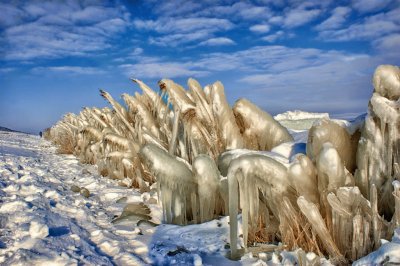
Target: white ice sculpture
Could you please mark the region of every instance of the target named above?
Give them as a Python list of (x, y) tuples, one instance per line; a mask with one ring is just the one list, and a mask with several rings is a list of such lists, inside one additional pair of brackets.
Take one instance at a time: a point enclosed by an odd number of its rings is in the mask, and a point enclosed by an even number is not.
[(330, 142), (333, 146), (338, 152), (346, 167), (351, 173), (355, 170), (355, 156), (357, 148), (357, 141), (358, 143), (357, 133), (355, 133), (353, 138), (344, 127), (333, 121), (325, 118), (315, 123), (309, 131), (307, 144), (306, 149), (307, 154), (314, 162), (320, 151), (324, 143)]
[(200, 221), (203, 222), (213, 219), (217, 204), (222, 204), (218, 202), (219, 198), (220, 176), (218, 169), (214, 161), (207, 155), (200, 155), (195, 158), (193, 165), (193, 173), (198, 185), (199, 202), (200, 214)]
[(193, 174), (188, 165), (154, 144), (145, 144), (140, 151), (141, 160), (156, 177), (158, 189), (163, 205), (164, 222), (185, 225), (191, 220), (197, 221), (198, 200), (197, 193), (197, 184)]
[(373, 76), (374, 93), (370, 101), (368, 112), (357, 151), (357, 164), (358, 168), (355, 177), (356, 184), (367, 199), (371, 197), (370, 192), (372, 184), (376, 186), (379, 200), (378, 205), (379, 213), (385, 215), (388, 219), (393, 215), (394, 209), (394, 200), (391, 194), (393, 190), (392, 183), (395, 178), (395, 168), (399, 166), (400, 162), (400, 142), (399, 138), (400, 128), (400, 70), (397, 66), (383, 65), (377, 68)]
[(242, 148), (244, 147), (243, 138), (236, 123), (233, 112), (228, 103), (225, 96), (224, 87), (221, 82), (217, 81), (212, 85), (211, 94), (212, 107), (214, 114), (216, 118), (218, 130), (222, 144), (221, 150)]
[(296, 190), (300, 196), (302, 196), (310, 202), (317, 204), (319, 204), (319, 195), (317, 179), (317, 170), (311, 160), (306, 156), (302, 154), (298, 154), (295, 159), (293, 163), (289, 166), (289, 175), (290, 181), (292, 185)]
[[(231, 161), (228, 171), (229, 195), (230, 236), (231, 254), (234, 258), (237, 254), (237, 225), (238, 203), (238, 196), (240, 193), (240, 206), (242, 210), (242, 223), (244, 244), (247, 245), (249, 230), (256, 228), (259, 216), (259, 195), (258, 191), (260, 191), (268, 208), (277, 219), (280, 215), (280, 205), (284, 198), (288, 198), (291, 202), (295, 202), (295, 191), (291, 186), (286, 167), (282, 164), (271, 158), (260, 154), (245, 154)], [(265, 220), (269, 221), (269, 214), (263, 214), (266, 215)]]
[(246, 99), (240, 99), (234, 104), (233, 111), (237, 123), (243, 136), (245, 148), (256, 150), (265, 150), (269, 151), (280, 144), (286, 142), (293, 141), (293, 137), (289, 133), (287, 129), (278, 122), (268, 113), (264, 111)]

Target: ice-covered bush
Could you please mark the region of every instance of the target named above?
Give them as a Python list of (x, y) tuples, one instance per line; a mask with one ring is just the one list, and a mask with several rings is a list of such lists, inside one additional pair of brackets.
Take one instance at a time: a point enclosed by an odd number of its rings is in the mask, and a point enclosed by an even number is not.
[(158, 94), (140, 80), (132, 79), (143, 91), (134, 95), (123, 94), (124, 106), (103, 90), (101, 94), (113, 108), (85, 108), (77, 115), (69, 114), (50, 129), (45, 131), (44, 137), (54, 142), (61, 151), (75, 154), (82, 162), (96, 164), (101, 175), (113, 178), (131, 178), (134, 186), (146, 190), (152, 183), (156, 182), (164, 213), (164, 222), (179, 224), (200, 223), (230, 212), (230, 237), (232, 258), (240, 255), (238, 243), (238, 213), (242, 214), (243, 237), (245, 246), (268, 241), (280, 241), (289, 249), (300, 248), (330, 257), (333, 262), (343, 263), (355, 260), (380, 246), (380, 238), (389, 238), (400, 224), (400, 169), (399, 165), (400, 143), (400, 71), (398, 67), (385, 65), (377, 68), (373, 80), (375, 90), (368, 107), (368, 113), (364, 123), (349, 126), (324, 118), (312, 126), (309, 132), (306, 154), (298, 154), (288, 159), (269, 151), (278, 145), (292, 145), (293, 138), (286, 129), (270, 115), (245, 99), (238, 100), (232, 109), (228, 104), (223, 85), (219, 82), (203, 87), (194, 79), (188, 79), (188, 90), (171, 80), (163, 79), (159, 82), (160, 90)]

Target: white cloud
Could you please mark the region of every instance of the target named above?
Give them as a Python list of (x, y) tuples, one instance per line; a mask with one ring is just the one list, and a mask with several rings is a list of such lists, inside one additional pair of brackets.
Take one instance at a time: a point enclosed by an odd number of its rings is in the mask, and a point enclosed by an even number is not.
[(235, 11), (236, 12), (243, 18), (249, 20), (254, 20), (265, 19), (270, 17), (272, 12), (271, 11), (268, 7), (264, 6), (256, 6), (248, 3), (242, 2), (238, 2), (240, 3), (237, 3), (232, 6)]
[(0, 26), (2, 27), (6, 27), (12, 25), (18, 24), (19, 23), (24, 19), (25, 15), (23, 11), (10, 4), (2, 3), (0, 3), (1, 16), (0, 17)]
[(386, 7), (389, 3), (394, 2), (391, 0), (353, 0), (352, 2), (352, 6), (358, 11), (362, 13), (375, 12), (379, 11)]
[(357, 23), (350, 25), (349, 27), (337, 30), (331, 30), (321, 31), (319, 35), (322, 39), (330, 41), (339, 41), (362, 40), (373, 40), (380, 37), (399, 31), (400, 27), (400, 8), (398, 8), (385, 13), (381, 13), (371, 16), (365, 18), (361, 21)]
[(340, 6), (332, 10), (332, 15), (327, 19), (320, 24), (315, 27), (318, 30), (323, 30), (336, 29), (342, 26), (346, 21), (351, 12), (351, 8), (342, 6)]
[(400, 33), (396, 33), (381, 38), (374, 41), (373, 44), (376, 49), (385, 54), (389, 54), (396, 53), (400, 58)]
[(279, 62), (275, 62), (267, 65), (260, 69), (259, 73), (250, 74), (241, 79), (241, 80), (252, 93), (250, 96), (257, 104), (271, 110), (282, 110), (302, 108), (311, 111), (334, 111), (340, 113), (350, 112), (358, 110), (365, 110), (372, 88), (370, 77), (377, 62), (375, 59), (367, 55), (348, 54), (336, 51), (326, 51), (315, 49), (297, 49), (287, 48), (282, 50)]
[(184, 14), (192, 13), (201, 8), (201, 4), (199, 2), (195, 1), (178, 0), (176, 1), (156, 1), (155, 12), (160, 15), (167, 16), (183, 15)]
[(143, 49), (139, 47), (137, 49), (136, 47), (130, 55), (135, 56), (139, 55), (143, 53)]
[(111, 17), (117, 18), (119, 15), (119, 10), (115, 8), (109, 8), (101, 6), (88, 6), (86, 7), (78, 10), (74, 12), (70, 15), (72, 20), (73, 21), (77, 23), (91, 24), (94, 23), (108, 20)]
[(270, 26), (265, 24), (256, 24), (258, 25), (254, 25), (249, 28), (250, 30), (251, 31), (257, 33), (266, 33), (270, 31)]
[(284, 18), (284, 22), (283, 22), (285, 27), (292, 28), (301, 26), (313, 20), (318, 17), (321, 13), (321, 9), (313, 9), (307, 10), (309, 9), (295, 8), (297, 9), (292, 9), (288, 12)]
[(199, 69), (208, 69), (214, 71), (228, 71), (235, 69), (241, 72), (253, 72), (257, 73), (263, 69), (267, 69), (273, 72), (277, 72), (304, 67), (311, 64), (318, 65), (321, 60), (329, 55), (331, 59), (337, 54), (329, 53), (324, 53), (324, 51), (316, 49), (290, 48), (284, 46), (272, 45), (266, 46), (257, 46), (249, 49), (231, 53), (213, 53), (205, 55), (199, 60), (191, 63)]
[(237, 44), (234, 41), (228, 38), (224, 37), (220, 37), (216, 38), (212, 38), (202, 42), (198, 45), (211, 46), (217, 46), (228, 45), (232, 45)]
[(0, 68), (0, 73), (7, 73), (12, 72), (16, 70), (16, 68), (12, 67), (2, 67), (4, 68)]
[(282, 16), (276, 15), (278, 16), (274, 16), (272, 17), (268, 20), (269, 22), (270, 23), (276, 25), (281, 25), (283, 23), (284, 19), (284, 17)]
[(106, 73), (104, 70), (92, 67), (69, 66), (55, 66), (53, 67), (36, 67), (32, 69), (33, 74), (34, 73), (39, 73), (41, 74), (49, 72), (63, 73), (70, 74), (91, 75), (102, 74)]
[(179, 62), (164, 62), (159, 61), (155, 62), (138, 62), (134, 64), (123, 64), (119, 66), (122, 70), (128, 77), (135, 78), (143, 79), (150, 78), (155, 78), (159, 79), (164, 78), (190, 77), (201, 77), (205, 76), (209, 74), (206, 70), (199, 70), (195, 69), (189, 64), (183, 64)]
[(262, 40), (272, 43), (280, 39), (284, 38), (285, 34), (284, 31), (278, 31), (274, 33), (266, 36), (262, 37)]
[[(222, 80), (227, 87), (235, 86), (237, 96), (248, 98), (267, 110), (273, 111), (298, 108), (302, 107), (311, 111), (324, 111), (349, 112), (365, 110), (372, 90), (370, 79), (375, 66), (387, 60), (380, 56), (376, 56), (332, 50), (295, 48), (273, 45), (253, 47), (249, 49), (231, 53), (213, 53), (204, 55), (199, 59), (188, 62), (175, 62), (196, 71), (210, 71), (204, 75), (218, 77), (230, 72), (228, 80)], [(244, 86), (246, 90), (239, 90)]]
[[(156, 20), (141, 20), (137, 19), (133, 23), (137, 29), (157, 32), (159, 35), (149, 37), (149, 43), (161, 46), (168, 46), (175, 47), (179, 45), (195, 42), (200, 43), (204, 41), (203, 44), (207, 45), (206, 41), (215, 38), (214, 34), (218, 32), (224, 32), (233, 28), (234, 24), (225, 19), (211, 18), (200, 17), (196, 18), (160, 18)], [(217, 39), (209, 43), (212, 44), (222, 40)], [(227, 44), (226, 39), (224, 44)]]
[(184, 33), (170, 34), (164, 35), (160, 37), (150, 37), (149, 40), (150, 43), (153, 44), (160, 46), (165, 46), (176, 47), (176, 46), (185, 44), (193, 42), (199, 42), (206, 39), (210, 38), (212, 35), (209, 31), (205, 30), (201, 30), (203, 31), (198, 31), (191, 33)]
[(209, 1), (172, 0), (168, 1), (156, 1), (152, 6), (156, 13), (161, 16), (168, 17), (188, 16), (195, 17), (209, 17), (218, 18), (225, 17), (233, 20), (237, 19), (252, 20), (260, 20), (269, 18), (271, 16), (272, 12), (268, 4), (262, 4), (258, 5), (245, 1), (237, 1), (236, 3), (227, 1)]
[(17, 20), (7, 20), (7, 26), (4, 30), (3, 39), (4, 44), (3, 47), (4, 58), (10, 60), (28, 60), (38, 58), (56, 58), (72, 56), (86, 56), (95, 51), (100, 51), (110, 47), (109, 41), (115, 35), (125, 30), (129, 23), (129, 15), (123, 7), (105, 6), (96, 5), (96, 1), (79, 2), (73, 0), (66, 2), (32, 2), (28, 3), (23, 1), (14, 7), (20, 14)]
[(144, 20), (136, 19), (133, 24), (139, 29), (150, 30), (165, 34), (174, 33), (188, 33), (199, 30), (206, 30), (210, 32), (224, 31), (233, 28), (234, 25), (228, 20), (224, 19), (212, 18), (197, 18), (161, 18), (157, 20)]

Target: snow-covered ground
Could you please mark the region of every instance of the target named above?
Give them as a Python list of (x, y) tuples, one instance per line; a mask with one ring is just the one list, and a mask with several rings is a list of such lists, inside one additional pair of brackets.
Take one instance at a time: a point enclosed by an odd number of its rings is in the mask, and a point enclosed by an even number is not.
[[(99, 176), (94, 166), (80, 164), (74, 156), (56, 154), (54, 147), (37, 136), (0, 131), (0, 263), (7, 265), (39, 265), (47, 263), (54, 265), (177, 265), (241, 265), (224, 257), (228, 251), (229, 230), (227, 216), (201, 225), (182, 226), (170, 225), (153, 225), (160, 223), (161, 209), (157, 203), (157, 197), (155, 189), (142, 194), (138, 191), (121, 186), (117, 181)], [(115, 223), (111, 222), (120, 215), (127, 204), (144, 202), (151, 210), (152, 223), (140, 221), (140, 215), (127, 215)], [(91, 193), (88, 199), (75, 190), (73, 186), (84, 187)], [(245, 264), (253, 263), (256, 259), (246, 259)]]
[[(155, 188), (145, 193), (123, 187), (121, 181), (112, 180), (99, 176), (94, 166), (80, 164), (74, 156), (57, 154), (52, 145), (36, 136), (19, 133), (0, 131), (0, 264), (9, 265), (186, 265), (262, 265), (291, 264), (297, 260), (297, 252), (273, 252), (261, 254), (259, 259), (247, 254), (239, 261), (232, 261), (226, 258), (229, 248), (229, 231), (228, 216), (202, 224), (183, 226), (159, 224), (162, 216)], [(392, 241), (385, 244), (377, 251), (359, 261), (360, 265), (381, 263), (385, 262), (400, 263), (400, 232), (398, 228)], [(124, 209), (142, 204), (152, 210), (149, 215), (126, 212), (121, 216)], [(298, 142), (304, 142), (307, 137), (307, 131), (291, 131)], [(298, 144), (274, 152), (285, 154), (285, 150), (304, 148)], [(82, 188), (86, 188), (91, 195), (84, 195)], [(329, 260), (321, 259), (322, 264), (329, 264)], [(312, 258), (312, 253), (306, 256)]]

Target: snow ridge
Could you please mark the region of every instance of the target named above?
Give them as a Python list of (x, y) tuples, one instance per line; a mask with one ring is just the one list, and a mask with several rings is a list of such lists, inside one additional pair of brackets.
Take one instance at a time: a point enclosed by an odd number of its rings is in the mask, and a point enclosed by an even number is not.
[(327, 113), (318, 113), (308, 112), (299, 110), (295, 110), (293, 111), (287, 111), (283, 113), (275, 115), (274, 118), (274, 119), (279, 121), (284, 120), (293, 120), (312, 119), (317, 119), (328, 118), (329, 120), (329, 114)]

